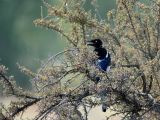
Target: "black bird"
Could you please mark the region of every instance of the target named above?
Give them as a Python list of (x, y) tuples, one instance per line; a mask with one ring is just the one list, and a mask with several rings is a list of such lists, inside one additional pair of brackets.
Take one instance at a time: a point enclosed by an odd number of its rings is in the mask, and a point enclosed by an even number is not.
[(92, 46), (96, 49), (93, 50), (97, 53), (98, 58), (96, 62), (96, 64), (100, 70), (105, 71), (109, 71), (111, 63), (111, 58), (109, 53), (108, 52), (102, 45), (103, 44), (101, 40), (99, 39), (95, 39), (88, 41), (88, 44), (86, 44)]
[[(88, 41), (88, 44), (86, 44), (94, 47), (94, 51), (97, 53), (98, 59), (96, 61), (96, 67), (97, 65), (99, 69), (104, 72), (107, 71), (109, 71), (111, 63), (111, 57), (107, 50), (102, 46), (103, 44), (101, 40), (99, 39), (95, 39)], [(102, 103), (102, 111), (105, 112), (106, 112), (106, 111), (108, 107), (106, 103), (105, 104), (106, 95), (107, 97), (107, 93), (108, 92), (104, 91), (100, 93), (104, 93), (100, 95)], [(96, 76), (98, 77), (96, 77), (94, 82), (97, 84), (100, 80), (100, 77)]]

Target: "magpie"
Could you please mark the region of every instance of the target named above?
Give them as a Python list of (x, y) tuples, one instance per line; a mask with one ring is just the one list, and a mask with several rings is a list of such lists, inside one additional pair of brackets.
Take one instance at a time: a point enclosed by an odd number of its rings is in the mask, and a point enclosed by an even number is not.
[[(88, 44), (86, 45), (92, 46), (94, 47), (94, 51), (95, 51), (98, 57), (96, 61), (96, 66), (103, 72), (107, 71), (107, 73), (110, 69), (111, 61), (111, 57), (107, 50), (102, 46), (103, 44), (101, 40), (99, 39), (95, 39), (88, 41)], [(107, 95), (105, 94), (107, 94), (105, 90), (104, 92), (102, 92), (103, 94), (101, 95), (102, 107), (102, 111), (105, 112), (106, 112), (107, 107), (108, 107), (106, 103), (104, 102), (106, 98)], [(100, 77), (96, 77), (95, 80), (96, 78), (95, 82), (96, 84), (100, 81)]]
[(96, 61), (96, 65), (101, 71), (106, 72), (104, 71), (109, 71), (110, 69), (111, 61), (111, 57), (107, 50), (102, 46), (103, 44), (101, 40), (99, 39), (95, 39), (88, 41), (88, 44), (86, 45), (93, 46), (94, 47), (94, 51), (95, 51), (98, 57), (98, 59)]

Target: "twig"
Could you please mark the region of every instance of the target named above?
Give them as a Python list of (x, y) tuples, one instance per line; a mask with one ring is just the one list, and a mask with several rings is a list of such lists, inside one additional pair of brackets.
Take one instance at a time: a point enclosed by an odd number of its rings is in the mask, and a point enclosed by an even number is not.
[(42, 87), (38, 92), (40, 92), (47, 87), (52, 86), (53, 86), (58, 83), (67, 75), (71, 73), (74, 73), (78, 71), (76, 69), (72, 69), (66, 72), (64, 73), (66, 74), (64, 74), (56, 81), (50, 84), (48, 84)]
[(11, 94), (14, 94), (14, 89), (12, 83), (10, 82), (8, 77), (1, 73), (0, 74), (0, 78), (1, 76), (4, 80), (6, 84), (9, 88), (11, 92)]
[(74, 49), (68, 49), (63, 51), (62, 51), (58, 53), (57, 54), (52, 56), (43, 64), (41, 68), (38, 72), (38, 75), (44, 68), (45, 70), (45, 68), (50, 61), (54, 61), (56, 58), (56, 57), (69, 51), (74, 51)]
[(26, 103), (25, 105), (16, 109), (16, 111), (11, 114), (11, 117), (14, 117), (18, 114), (26, 109), (34, 104), (35, 104), (41, 100), (42, 99), (36, 99), (31, 102)]

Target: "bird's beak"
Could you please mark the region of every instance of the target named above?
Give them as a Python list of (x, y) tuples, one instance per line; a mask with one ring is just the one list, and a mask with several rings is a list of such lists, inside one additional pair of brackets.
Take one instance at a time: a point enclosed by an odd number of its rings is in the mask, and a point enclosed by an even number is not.
[(95, 46), (94, 45), (93, 41), (89, 40), (87, 41), (87, 45), (91, 46)]

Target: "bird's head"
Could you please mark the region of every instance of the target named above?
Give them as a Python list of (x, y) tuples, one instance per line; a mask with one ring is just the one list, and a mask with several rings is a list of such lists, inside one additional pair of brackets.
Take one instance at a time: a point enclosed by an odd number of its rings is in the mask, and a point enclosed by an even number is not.
[(102, 41), (99, 39), (95, 39), (87, 41), (87, 45), (92, 46), (96, 47), (94, 48), (98, 48), (102, 47)]

